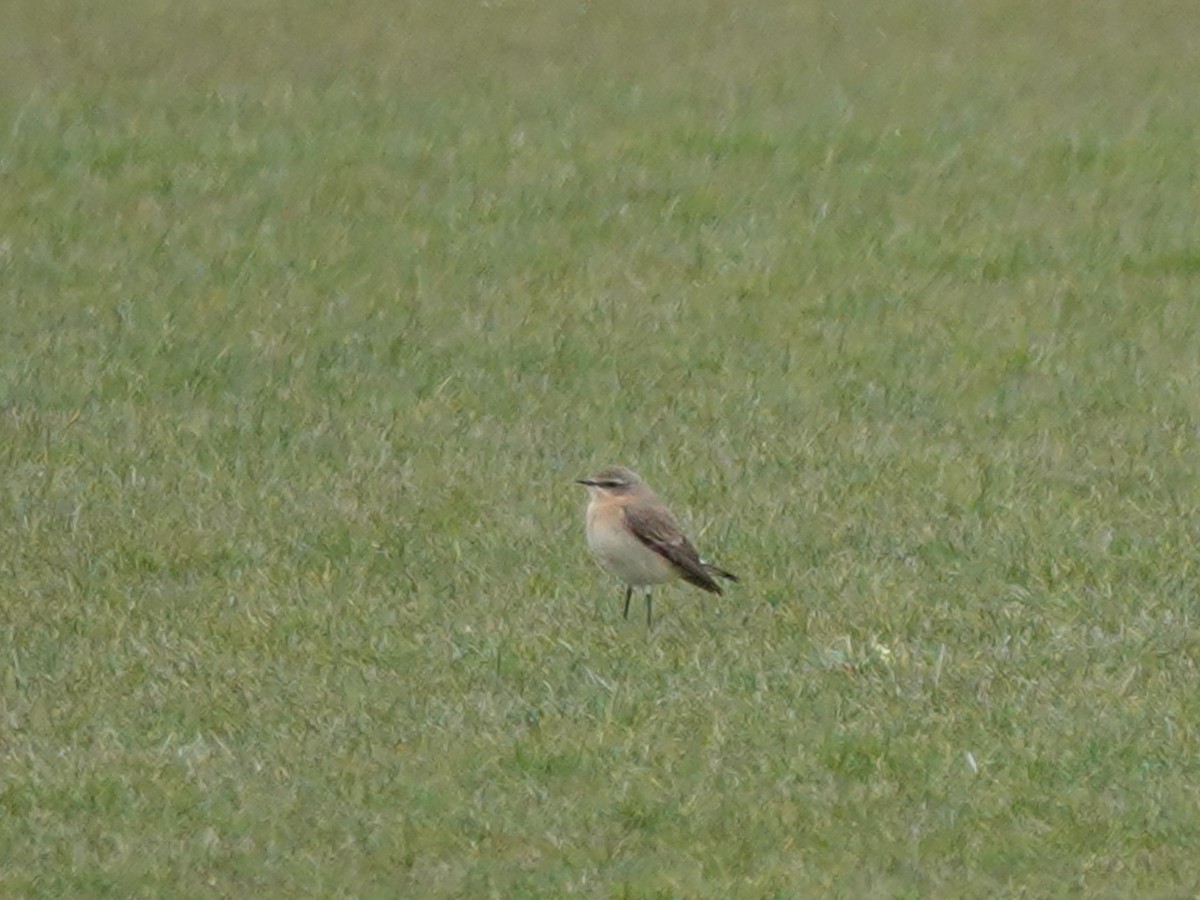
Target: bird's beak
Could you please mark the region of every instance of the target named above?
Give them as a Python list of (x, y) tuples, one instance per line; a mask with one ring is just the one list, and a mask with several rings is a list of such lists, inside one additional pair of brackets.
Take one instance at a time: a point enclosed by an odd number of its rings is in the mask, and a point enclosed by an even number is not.
[(587, 486), (595, 486), (595, 482), (593, 480), (584, 478), (586, 479), (576, 479), (576, 483)]

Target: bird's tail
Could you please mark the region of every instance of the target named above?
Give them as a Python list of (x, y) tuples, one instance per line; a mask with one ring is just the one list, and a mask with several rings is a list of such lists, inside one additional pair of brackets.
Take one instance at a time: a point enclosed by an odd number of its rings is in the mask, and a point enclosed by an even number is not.
[(735, 582), (739, 581), (738, 577), (732, 573), (708, 562), (702, 560), (702, 565), (707, 573)]

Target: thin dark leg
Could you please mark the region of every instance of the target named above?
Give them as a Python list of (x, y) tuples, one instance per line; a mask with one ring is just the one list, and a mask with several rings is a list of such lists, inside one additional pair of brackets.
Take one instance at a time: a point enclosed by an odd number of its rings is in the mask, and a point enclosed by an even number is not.
[(650, 591), (647, 591), (646, 596), (646, 619), (648, 629), (652, 624), (652, 595)]
[(625, 594), (624, 617), (627, 621), (628, 618), (630, 602), (632, 594), (632, 586), (628, 586)]

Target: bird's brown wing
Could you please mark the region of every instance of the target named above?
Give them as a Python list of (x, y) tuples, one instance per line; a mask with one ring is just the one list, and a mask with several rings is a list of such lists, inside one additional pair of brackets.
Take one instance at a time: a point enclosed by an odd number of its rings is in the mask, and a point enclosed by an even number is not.
[(722, 594), (722, 589), (709, 573), (709, 567), (700, 558), (697, 552), (680, 529), (674, 517), (666, 507), (659, 504), (639, 504), (623, 507), (626, 522), (633, 534), (645, 545), (668, 561), (686, 581), (713, 593)]

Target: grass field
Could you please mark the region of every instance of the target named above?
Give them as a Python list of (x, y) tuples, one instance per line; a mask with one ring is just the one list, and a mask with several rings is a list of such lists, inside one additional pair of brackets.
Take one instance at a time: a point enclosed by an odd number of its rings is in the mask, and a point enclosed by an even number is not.
[[(1200, 179), (1200, 22), (1192, 3), (901, 0), (863, 4), (681, 2), (233, 2), (92, 4), (54, 0), (0, 6), (0, 896), (1189, 897), (1200, 891)], [(620, 588), (597, 569), (583, 545), (581, 476), (608, 462), (634, 466), (682, 513), (700, 549), (744, 579), (720, 600), (682, 586), (658, 592), (655, 629), (620, 617)]]

